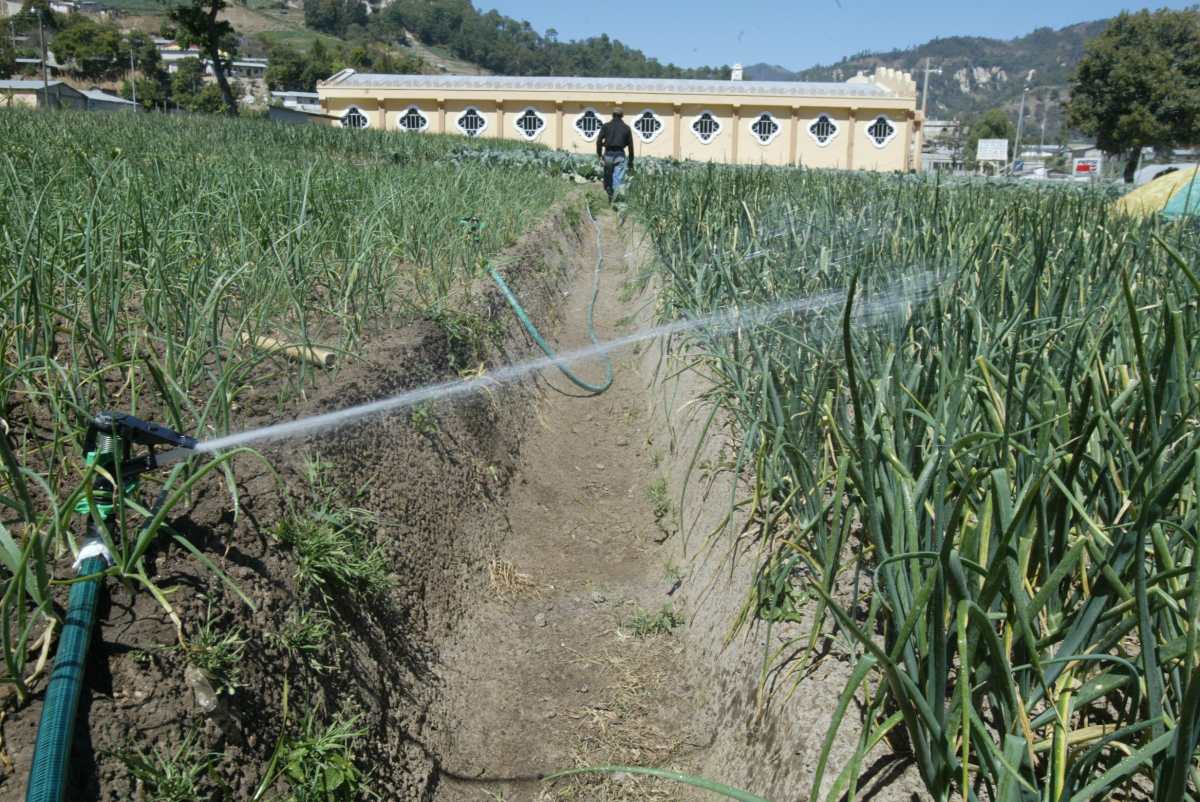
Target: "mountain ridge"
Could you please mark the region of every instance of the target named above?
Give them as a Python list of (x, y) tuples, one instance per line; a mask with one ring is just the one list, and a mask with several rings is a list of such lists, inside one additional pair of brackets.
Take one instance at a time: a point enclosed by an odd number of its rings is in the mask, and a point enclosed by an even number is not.
[(1063, 125), (1061, 104), (1069, 95), (1070, 76), (1083, 56), (1086, 44), (1101, 34), (1111, 19), (1099, 19), (1058, 28), (1040, 27), (1025, 35), (1011, 39), (970, 36), (938, 37), (910, 48), (858, 53), (830, 64), (793, 71), (777, 65), (758, 63), (745, 67), (746, 80), (845, 81), (860, 71), (869, 74), (879, 65), (909, 71), (922, 87), (926, 58), (930, 60), (935, 71), (929, 77), (928, 117), (935, 119), (968, 117), (997, 106), (1015, 115), (1029, 74), (1034, 71), (1025, 113), (1038, 123), (1045, 115), (1047, 135), (1056, 135)]

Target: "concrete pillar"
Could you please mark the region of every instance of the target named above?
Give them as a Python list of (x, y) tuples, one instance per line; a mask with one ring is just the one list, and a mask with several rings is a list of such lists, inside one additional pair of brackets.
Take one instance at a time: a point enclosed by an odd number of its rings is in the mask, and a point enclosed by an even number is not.
[(800, 108), (794, 105), (791, 110), (791, 124), (789, 130), (789, 152), (788, 163), (792, 166), (796, 166), (798, 159), (798, 151), (800, 120)]
[(496, 117), (497, 129), (495, 133), (495, 138), (506, 138), (505, 125), (504, 99), (496, 99)]
[(857, 108), (850, 106), (847, 126), (848, 130), (847, 160), (846, 167), (847, 170), (853, 169), (854, 163), (854, 151), (855, 141), (857, 134)]
[(923, 172), (924, 167), (923, 158), (924, 134), (924, 116), (918, 112), (915, 116), (914, 124), (916, 128), (915, 135), (914, 157), (915, 163), (913, 166), (918, 173)]
[(556, 123), (555, 146), (559, 150), (563, 149), (564, 135), (564, 124), (563, 101), (556, 101), (555, 106)]
[(672, 125), (673, 147), (672, 154), (675, 159), (681, 159), (681, 130), (682, 126), (681, 117), (681, 104), (673, 104), (673, 121)]
[(734, 164), (740, 163), (739, 144), (741, 123), (740, 108), (740, 104), (732, 104), (732, 127), (733, 125), (731, 162)]
[(446, 134), (446, 104), (444, 98), (437, 98), (437, 115), (436, 132), (442, 134)]
[(905, 116), (905, 127), (903, 147), (904, 158), (903, 156), (904, 173), (912, 167), (912, 156), (911, 147), (913, 139), (913, 130), (915, 123), (913, 110), (907, 110)]

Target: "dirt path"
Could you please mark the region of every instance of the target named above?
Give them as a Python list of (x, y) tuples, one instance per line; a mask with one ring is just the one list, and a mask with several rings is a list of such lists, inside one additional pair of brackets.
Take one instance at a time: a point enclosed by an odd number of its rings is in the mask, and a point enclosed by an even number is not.
[[(610, 781), (593, 778), (549, 786), (535, 781), (537, 775), (568, 767), (613, 763), (655, 765), (688, 747), (686, 689), (681, 683), (682, 641), (673, 636), (672, 591), (678, 577), (655, 512), (656, 491), (663, 488), (657, 473), (647, 382), (639, 371), (639, 356), (631, 352), (615, 355), (615, 383), (605, 394), (586, 398), (560, 375), (548, 375), (537, 411), (538, 423), (522, 447), (522, 460), (507, 510), (513, 533), (495, 557), (488, 595), (459, 628), (455, 645), (445, 654), (443, 679), (448, 706), (441, 758), (444, 775), (435, 800), (633, 799), (680, 798), (678, 787), (670, 794), (632, 777)], [(604, 257), (595, 321), (602, 340), (632, 329), (641, 302), (630, 300), (626, 284), (633, 275), (637, 244), (611, 213), (600, 216)], [(586, 345), (584, 323), (593, 275), (582, 270), (564, 303), (558, 348)], [(577, 368), (589, 380), (602, 374), (599, 364)]]

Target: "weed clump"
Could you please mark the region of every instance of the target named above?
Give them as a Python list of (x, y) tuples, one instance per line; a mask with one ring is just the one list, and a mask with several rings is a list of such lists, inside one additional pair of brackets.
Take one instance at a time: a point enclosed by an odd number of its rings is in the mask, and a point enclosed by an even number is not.
[(242, 685), (241, 667), (247, 640), (241, 628), (237, 626), (223, 628), (213, 616), (210, 608), (205, 619), (183, 649), (185, 661), (203, 673), (217, 693), (234, 694)]
[(116, 755), (134, 782), (134, 799), (151, 799), (157, 802), (207, 802), (220, 797), (215, 794), (223, 788), (213, 788), (213, 770), (219, 754), (202, 752), (198, 747), (198, 735), (193, 732), (186, 736), (174, 751), (166, 752), (156, 747), (149, 751), (139, 748), (120, 751)]
[(658, 611), (650, 611), (640, 608), (635, 613), (629, 622), (630, 629), (638, 638), (645, 638), (660, 635), (669, 635), (678, 627), (685, 623), (683, 615), (675, 610), (672, 604), (664, 604)]
[(288, 516), (277, 526), (276, 533), (279, 540), (293, 549), (297, 559), (296, 578), (301, 589), (328, 598), (333, 594), (344, 593), (361, 598), (375, 596), (387, 590), (393, 583), (382, 548), (370, 541), (370, 529), (376, 522), (374, 516), (364, 510), (350, 508), (344, 509), (318, 508), (307, 513)]

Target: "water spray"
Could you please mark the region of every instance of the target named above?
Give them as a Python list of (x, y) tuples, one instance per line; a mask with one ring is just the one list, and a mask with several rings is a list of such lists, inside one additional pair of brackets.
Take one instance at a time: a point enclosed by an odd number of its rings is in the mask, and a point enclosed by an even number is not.
[[(458, 398), (516, 381), (548, 368), (556, 368), (606, 355), (639, 343), (701, 330), (710, 336), (723, 336), (753, 330), (790, 315), (813, 314), (840, 307), (845, 301), (845, 293), (839, 291), (741, 309), (726, 309), (698, 318), (674, 321), (580, 349), (542, 357), (503, 367), (487, 375), (426, 385), (397, 395), (345, 409), (232, 434), (198, 443), (195, 448), (198, 453), (209, 453), (253, 443), (291, 439), (335, 428), (356, 421), (429, 402)], [(926, 272), (904, 277), (900, 283), (907, 285), (906, 289), (858, 302), (853, 313), (855, 320), (865, 323), (887, 316), (896, 310), (926, 298), (935, 285), (934, 275)]]

